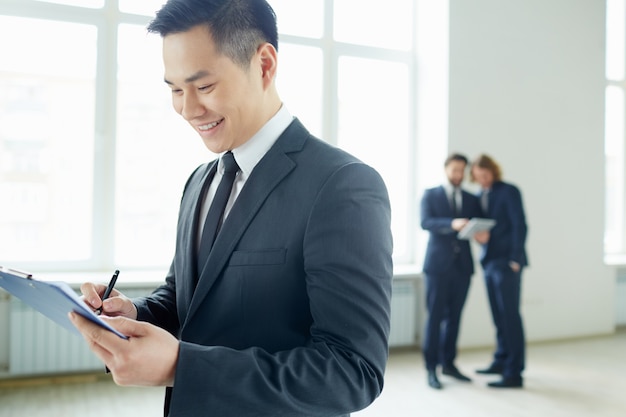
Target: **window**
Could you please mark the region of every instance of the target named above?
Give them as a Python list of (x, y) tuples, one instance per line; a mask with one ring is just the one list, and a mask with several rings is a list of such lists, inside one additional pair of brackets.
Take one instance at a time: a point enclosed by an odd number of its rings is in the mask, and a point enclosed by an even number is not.
[[(0, 56), (11, 58), (0, 60), (0, 191), (3, 203), (0, 209), (0, 250), (3, 260), (27, 263), (35, 258), (40, 262), (82, 263), (92, 257), (93, 218), (94, 130), (97, 29), (92, 25), (28, 18), (0, 16), (0, 37), (8, 41), (0, 42)], [(34, 38), (33, 33), (46, 34)]]
[(162, 267), (170, 262), (173, 255), (178, 207), (184, 185), (193, 168), (214, 157), (204, 146), (195, 133), (172, 108), (171, 97), (163, 81), (163, 68), (161, 54), (161, 41), (158, 35), (146, 34), (145, 25), (120, 24), (118, 28), (117, 57), (117, 96), (114, 170), (115, 174), (114, 193), (114, 204), (106, 204), (115, 213), (112, 220), (114, 233), (112, 258), (115, 264), (127, 268)]
[(605, 121), (605, 159), (606, 169), (605, 240), (604, 244), (605, 254), (609, 256), (626, 254), (626, 225), (624, 219), (626, 194), (625, 151), (626, 134), (624, 125), (626, 113), (625, 101), (626, 81), (625, 77), (626, 53), (626, 0), (607, 0), (606, 70)]
[[(415, 0), (398, 0), (381, 9), (378, 2), (361, 0), (309, 1), (305, 3), (288, 0), (269, 0), (277, 13), (281, 43), (279, 47), (280, 68), (277, 82), (281, 96), (292, 112), (300, 118), (313, 133), (351, 153), (378, 170), (385, 180), (391, 199), (394, 242), (394, 258), (397, 263), (413, 263), (415, 252), (414, 237), (417, 233), (415, 218), (419, 215), (415, 206), (415, 156), (414, 149), (416, 105), (413, 99), (416, 74)], [(384, 30), (384, 21), (394, 26), (392, 30)], [(307, 15), (306, 22), (297, 17)]]
[(135, 0), (118, 0), (119, 10), (125, 13), (130, 13), (149, 16), (151, 17), (155, 15), (156, 11), (158, 11), (165, 2), (164, 0), (143, 0), (139, 1)]
[(52, 3), (66, 5), (70, 5), (83, 7), (94, 8), (99, 8), (103, 7), (105, 0), (36, 0), (45, 3)]
[[(0, 37), (13, 41), (0, 43), (0, 63), (0, 192), (7, 203), (0, 206), (0, 252), (4, 262), (35, 271), (167, 268), (173, 254), (178, 206), (185, 181), (196, 165), (214, 158), (187, 124), (172, 110), (168, 90), (163, 81), (159, 35), (147, 34), (145, 27), (164, 0), (141, 1), (131, 0), (22, 0), (11, 5), (0, 3)], [(418, 79), (417, 4), (433, 2), (398, 0), (381, 9), (373, 0), (269, 0), (277, 14), (280, 34), (278, 88), (284, 102), (313, 134), (356, 155), (381, 173), (389, 189), (393, 211), (394, 257), (397, 265), (415, 262), (419, 194), (427, 176), (420, 167), (445, 157), (445, 104), (439, 104), (446, 91), (432, 91), (433, 81), (425, 89), (433, 94), (426, 121), (418, 128), (420, 98), (416, 98)], [(434, 151), (429, 153), (415, 138), (428, 127)], [(426, 63), (420, 62), (419, 71), (428, 72)], [(433, 129), (433, 119), (442, 126)]]
[[(409, 67), (406, 63), (359, 57), (343, 56), (338, 59), (338, 145), (367, 163), (375, 167), (385, 180), (392, 203), (392, 227), (394, 239), (394, 252), (398, 258), (407, 252), (408, 233), (416, 233), (407, 229), (408, 209), (409, 203), (406, 199), (413, 174), (409, 165), (410, 161), (406, 152), (396, 152), (400, 149), (410, 149), (409, 84)], [(380, 77), (384, 73), (384, 88), (370, 88)]]

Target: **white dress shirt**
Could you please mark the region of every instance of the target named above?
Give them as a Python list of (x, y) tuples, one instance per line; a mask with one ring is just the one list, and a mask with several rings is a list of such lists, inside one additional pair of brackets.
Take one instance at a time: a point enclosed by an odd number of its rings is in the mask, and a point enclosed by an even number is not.
[[(227, 217), (235, 201), (255, 167), (284, 131), (293, 121), (293, 117), (287, 109), (285, 105), (282, 105), (278, 112), (255, 134), (246, 142), (237, 148), (231, 150), (240, 169), (234, 181), (230, 196), (225, 209), (223, 219)], [(220, 156), (217, 171), (208, 189), (201, 208), (200, 219), (202, 219), (198, 224), (197, 243), (199, 248), (203, 228), (206, 217), (224, 172), (224, 166)]]

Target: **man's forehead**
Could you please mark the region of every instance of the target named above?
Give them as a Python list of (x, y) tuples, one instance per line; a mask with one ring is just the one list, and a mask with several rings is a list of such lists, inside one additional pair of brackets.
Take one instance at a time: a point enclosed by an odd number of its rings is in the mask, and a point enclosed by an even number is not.
[[(211, 72), (207, 70), (200, 70), (185, 78), (183, 79), (184, 83), (187, 84), (192, 83), (200, 79), (207, 77), (211, 75)], [(173, 84), (173, 81), (169, 80), (168, 81), (167, 74), (164, 79), (165, 83), (168, 84)]]

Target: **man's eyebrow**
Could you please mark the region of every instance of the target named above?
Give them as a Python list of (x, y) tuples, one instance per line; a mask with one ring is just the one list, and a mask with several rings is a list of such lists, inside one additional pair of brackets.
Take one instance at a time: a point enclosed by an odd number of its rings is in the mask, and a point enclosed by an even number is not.
[[(198, 80), (199, 79), (209, 75), (211, 74), (209, 72), (205, 70), (201, 70), (192, 75), (184, 80), (185, 83), (188, 84)], [(174, 83), (164, 78), (164, 82), (169, 85), (174, 85)]]

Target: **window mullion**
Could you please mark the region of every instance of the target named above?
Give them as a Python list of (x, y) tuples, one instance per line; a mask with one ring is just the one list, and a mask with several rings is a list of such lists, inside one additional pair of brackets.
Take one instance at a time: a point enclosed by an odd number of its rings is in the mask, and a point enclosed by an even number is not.
[(106, 21), (98, 26), (98, 60), (96, 82), (96, 99), (94, 163), (93, 240), (92, 246), (94, 266), (98, 269), (110, 269), (114, 262), (115, 220), (115, 174), (116, 128), (117, 124), (116, 115), (117, 89), (117, 50), (118, 24), (115, 13), (110, 9), (118, 4), (107, 3), (110, 12), (106, 14)]
[(324, 25), (322, 39), (323, 63), (324, 67), (323, 72), (323, 99), (322, 130), (324, 139), (333, 145), (337, 145), (338, 141), (338, 58), (333, 37), (334, 12), (333, 5), (333, 0), (325, 0), (324, 7)]
[[(618, 249), (619, 253), (624, 254), (626, 253), (626, 215), (623, 213), (626, 213), (626, 129), (624, 129), (624, 137), (622, 137), (622, 153), (620, 162), (621, 172), (621, 183), (622, 189), (621, 195), (617, 203), (619, 207), (617, 212), (622, 214), (620, 218), (622, 227), (621, 238)], [(622, 81), (622, 94), (626, 95), (626, 89)], [(624, 108), (623, 120), (626, 120), (626, 105)]]

